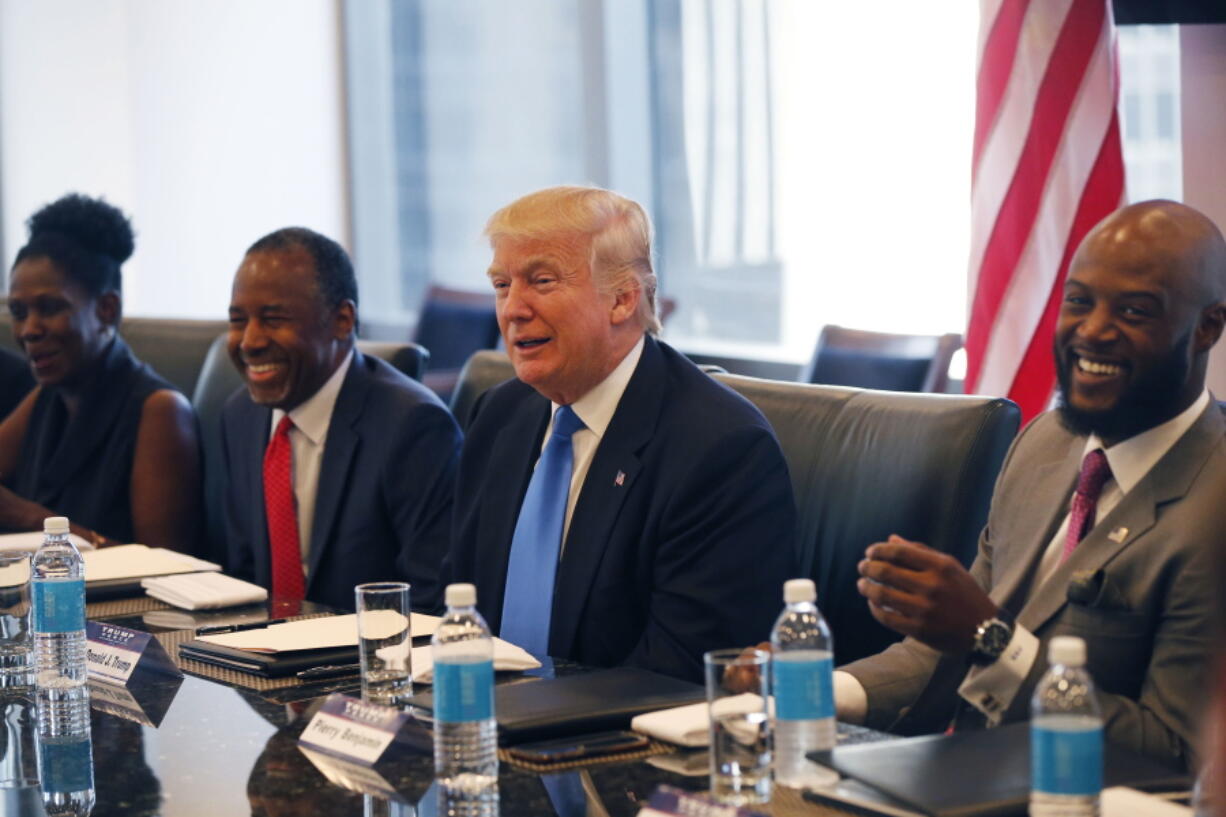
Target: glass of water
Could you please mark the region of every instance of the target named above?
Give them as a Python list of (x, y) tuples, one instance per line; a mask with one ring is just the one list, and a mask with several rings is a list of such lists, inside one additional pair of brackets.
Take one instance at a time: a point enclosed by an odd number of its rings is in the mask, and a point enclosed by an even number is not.
[(771, 729), (767, 706), (769, 686), (770, 653), (759, 649), (730, 649), (707, 652), (704, 656), (706, 688), (710, 720), (710, 789), (713, 797), (723, 803), (742, 805), (769, 802), (772, 793), (771, 754)]
[(411, 636), (410, 585), (402, 582), (381, 582), (358, 585), (355, 590), (363, 698), (373, 703), (399, 707), (412, 695), (411, 672)]
[(0, 551), (0, 675), (9, 680), (32, 672), (31, 632), (30, 627), (30, 594), (31, 554), (27, 552)]

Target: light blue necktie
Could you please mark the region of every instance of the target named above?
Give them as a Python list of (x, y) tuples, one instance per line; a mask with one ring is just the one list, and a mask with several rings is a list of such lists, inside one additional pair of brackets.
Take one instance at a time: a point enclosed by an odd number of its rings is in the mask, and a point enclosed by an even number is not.
[(548, 654), (553, 592), (573, 467), (572, 434), (585, 427), (570, 406), (560, 406), (555, 413), (551, 435), (537, 464), (523, 501), (513, 536), (507, 571), (500, 631), (500, 637), (540, 657)]

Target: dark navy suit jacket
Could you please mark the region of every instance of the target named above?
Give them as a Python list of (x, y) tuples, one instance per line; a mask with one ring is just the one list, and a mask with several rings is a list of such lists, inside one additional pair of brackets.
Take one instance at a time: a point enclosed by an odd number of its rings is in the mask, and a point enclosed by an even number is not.
[[(449, 412), (433, 393), (380, 359), (355, 352), (339, 393), (325, 442), (317, 492), (308, 565), (306, 599), (345, 609), (354, 609), (354, 585), (365, 582), (395, 580), (410, 582), (413, 608), (432, 610), (442, 597), (439, 571), (449, 543), (452, 495), (461, 435)], [(271, 408), (254, 405), (244, 387), (228, 400), (222, 415), (222, 434), (228, 479), (226, 500), (227, 572), (271, 588), (270, 557), (263, 496), (263, 457), (270, 431)]]
[[(671, 348), (648, 336), (640, 360), (596, 452), (575, 507), (555, 581), (549, 653), (597, 666), (632, 665), (698, 681), (704, 650), (752, 645), (766, 638), (781, 607), (782, 582), (793, 575), (795, 507), (785, 460), (769, 424), (748, 401), (716, 382)], [(476, 407), (462, 456), (457, 487), (455, 537), (450, 566), (453, 579), (477, 584), (479, 608), (495, 632), (499, 631), (511, 537), (549, 418), (550, 402), (524, 383), (514, 379), (486, 393)]]

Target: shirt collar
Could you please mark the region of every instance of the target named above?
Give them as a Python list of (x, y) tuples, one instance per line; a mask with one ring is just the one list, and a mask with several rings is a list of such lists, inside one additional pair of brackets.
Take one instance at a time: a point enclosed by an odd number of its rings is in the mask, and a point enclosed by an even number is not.
[[(353, 352), (351, 348), (342, 362), (323, 385), (309, 398), (288, 412), (294, 427), (303, 433), (313, 444), (318, 445), (325, 440), (335, 405), (342, 385), (353, 358)], [(271, 427), (275, 429), (286, 412), (281, 409), (273, 409)]]
[(1210, 396), (1207, 387), (1190, 406), (1170, 420), (1107, 448), (1095, 433), (1088, 437), (1084, 451), (1088, 453), (1096, 448), (1103, 448), (1113, 477), (1123, 493), (1128, 493), (1170, 449), (1196, 421), (1209, 404)]
[[(602, 438), (613, 416), (641, 356), (645, 341), (642, 335), (636, 344), (606, 378), (570, 406), (588, 430), (594, 432), (598, 438)], [(553, 403), (551, 412), (555, 413), (560, 404)]]

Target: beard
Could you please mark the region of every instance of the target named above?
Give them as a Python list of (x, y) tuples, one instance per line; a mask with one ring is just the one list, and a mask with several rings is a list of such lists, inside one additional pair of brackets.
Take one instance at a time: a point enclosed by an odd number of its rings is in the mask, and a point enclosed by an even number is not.
[(1063, 426), (1074, 435), (1085, 436), (1093, 433), (1106, 440), (1123, 440), (1156, 426), (1177, 415), (1185, 406), (1181, 405), (1191, 366), (1187, 356), (1192, 334), (1191, 330), (1175, 343), (1166, 356), (1153, 364), (1125, 389), (1113, 407), (1100, 411), (1089, 411), (1076, 408), (1069, 401), (1072, 363), (1067, 356), (1056, 353), (1059, 392), (1058, 411)]

